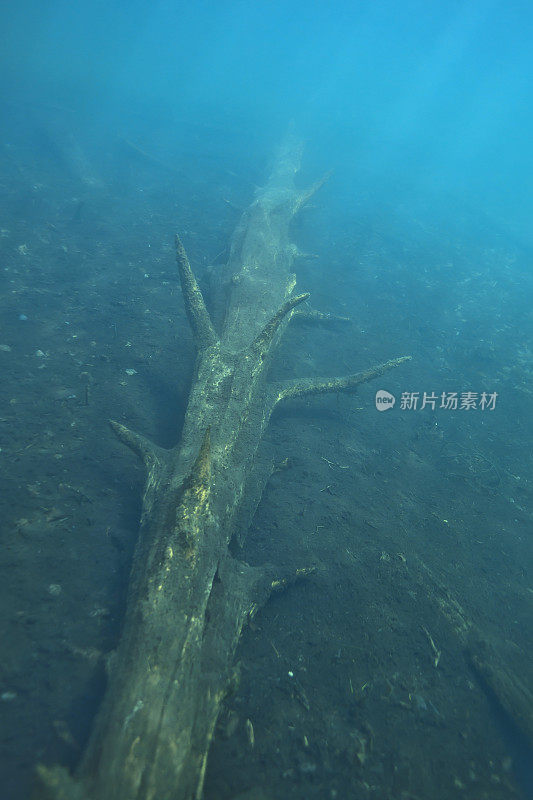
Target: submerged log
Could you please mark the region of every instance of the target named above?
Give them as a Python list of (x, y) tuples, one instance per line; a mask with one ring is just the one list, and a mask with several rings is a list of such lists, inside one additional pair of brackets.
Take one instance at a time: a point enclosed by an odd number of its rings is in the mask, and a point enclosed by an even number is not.
[(242, 537), (262, 494), (269, 470), (258, 470), (257, 450), (275, 405), (293, 397), (350, 390), (407, 360), (401, 357), (351, 376), (326, 380), (267, 384), (267, 370), (294, 309), (309, 296), (294, 293), (296, 281), (291, 269), (296, 249), (289, 241), (289, 222), (322, 183), (301, 192), (294, 187), (294, 176), (299, 169), (300, 147), (289, 139), (281, 150), (270, 179), (243, 215), (232, 239), (229, 260), (220, 277), (220, 292), (226, 291), (226, 311), (220, 335), (215, 329), (180, 239), (176, 237), (176, 254), (184, 302), (197, 349), (196, 365), (181, 441), (173, 449), (164, 449), (113, 421), (114, 433), (139, 456), (145, 465), (146, 479), (139, 536), (133, 561), (123, 633), (116, 651), (108, 658), (108, 684), (85, 754), (74, 776), (61, 767), (38, 767), (45, 795), (59, 800), (189, 800), (201, 798), (209, 748), (222, 701), (236, 679), (233, 658), (244, 624), (271, 595), (307, 571), (292, 573), (271, 566), (251, 567), (231, 554), (229, 544), (235, 535)]

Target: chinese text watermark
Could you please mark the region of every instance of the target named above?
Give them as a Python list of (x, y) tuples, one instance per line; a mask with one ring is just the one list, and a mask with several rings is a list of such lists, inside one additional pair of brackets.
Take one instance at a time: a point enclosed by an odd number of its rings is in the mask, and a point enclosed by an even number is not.
[[(448, 410), (471, 411), (475, 410), (486, 411), (494, 411), (498, 394), (494, 392), (477, 392), (473, 391), (457, 392), (413, 392), (403, 391), (400, 396), (399, 409), (415, 411), (427, 408), (434, 410), (442, 409)], [(375, 398), (376, 407), (380, 412), (393, 408), (396, 402), (395, 396), (385, 390), (377, 390)]]

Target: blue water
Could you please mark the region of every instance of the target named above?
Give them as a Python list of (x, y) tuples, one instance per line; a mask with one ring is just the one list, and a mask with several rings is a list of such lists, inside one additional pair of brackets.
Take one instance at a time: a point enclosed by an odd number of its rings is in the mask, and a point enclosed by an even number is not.
[[(223, 131), (224, 138), (240, 143), (239, 134), (253, 141), (282, 131), (289, 118), (294, 119), (302, 136), (309, 137), (333, 167), (350, 177), (369, 169), (377, 180), (404, 180), (414, 196), (446, 191), (484, 208), (528, 237), (532, 209), (529, 189), (533, 167), (530, 136), (532, 118), (531, 87), (532, 12), (527, 2), (450, 2), (275, 3), (219, 2), (189, 4), (165, 2), (19, 3), (3, 8), (1, 63), (4, 103), (26, 104), (25, 113), (40, 116), (36, 104), (63, 106), (85, 126), (88, 134), (106, 142), (112, 136), (142, 137), (143, 143), (162, 151), (185, 139), (209, 150)], [(207, 127), (186, 137), (187, 125), (201, 122)]]
[[(276, 378), (343, 375), (389, 359), (412, 355), (412, 361), (353, 398), (328, 398), (273, 421), (275, 457), (294, 471), (286, 480), (274, 475), (248, 559), (320, 561), (327, 576), (322, 587), (306, 590), (312, 613), (303, 615), (294, 598), (293, 661), (283, 662), (272, 639), (272, 664), (247, 669), (250, 697), (236, 697), (235, 716), (252, 715), (255, 678), (265, 693), (281, 689), (280, 707), (296, 696), (285, 677), (306, 663), (299, 674), (300, 710), (321, 709), (322, 721), (284, 716), (279, 741), (249, 753), (245, 740), (227, 752), (221, 736), (205, 800), (225, 800), (242, 763), (249, 765), (243, 785), (272, 786), (275, 798), (364, 797), (364, 784), (390, 796), (452, 798), (459, 785), (428, 777), (412, 784), (405, 757), (387, 739), (423, 742), (415, 725), (429, 725), (419, 765), (434, 758), (443, 739), (443, 760), (456, 755), (463, 797), (477, 800), (480, 775), (493, 787), (495, 800), (532, 796), (531, 742), (464, 655), (466, 638), (455, 638), (457, 603), (531, 695), (531, 532), (533, 495), (530, 445), (533, 419), (533, 8), (529, 2), (7, 2), (0, 9), (0, 453), (6, 466), (0, 525), (6, 532), (6, 619), (28, 622), (23, 634), (14, 633), (0, 692), (7, 715), (0, 764), (12, 800), (25, 798), (36, 760), (75, 766), (102, 692), (103, 677), (94, 666), (85, 672), (61, 656), (64, 643), (78, 652), (111, 650), (120, 634), (124, 595), (137, 526), (141, 479), (129, 464), (116, 469), (105, 420), (121, 418), (163, 445), (173, 444), (183, 417), (194, 356), (178, 294), (171, 242), (178, 229), (209, 304), (209, 273), (225, 262), (232, 231), (264, 179), (274, 154), (289, 129), (304, 143), (299, 185), (307, 186), (330, 172), (327, 182), (293, 226), (293, 238), (307, 252), (318, 257), (296, 263), (298, 290), (310, 292), (313, 309), (350, 318), (349, 327), (302, 329), (284, 344)], [(427, 572), (449, 588), (450, 615), (434, 598), (419, 612)], [(379, 710), (384, 700), (411, 716), (395, 727)], [(349, 698), (319, 693), (333, 684), (331, 670), (351, 688)], [(382, 415), (375, 410), (375, 390), (391, 392), (395, 408)], [(99, 632), (68, 627), (71, 619), (102, 620)], [(43, 535), (56, 520), (66, 520), (66, 540)], [(407, 565), (419, 580), (378, 572)], [(443, 653), (437, 669), (428, 636), (435, 636)], [(396, 618), (402, 647), (385, 626)], [(469, 411), (460, 398), (471, 391), (475, 396)], [(298, 738), (299, 756), (284, 758)], [(457, 409), (443, 401), (456, 392)], [(295, 531), (294, 541), (275, 531)]]

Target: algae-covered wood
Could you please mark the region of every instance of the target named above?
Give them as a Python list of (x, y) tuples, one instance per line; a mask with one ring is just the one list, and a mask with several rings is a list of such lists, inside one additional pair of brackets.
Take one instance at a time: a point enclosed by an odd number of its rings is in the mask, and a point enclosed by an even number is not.
[(176, 241), (177, 260), (184, 301), (197, 349), (196, 365), (181, 440), (175, 448), (164, 449), (117, 423), (111, 423), (116, 435), (141, 457), (147, 471), (139, 536), (133, 563), (123, 630), (117, 649), (108, 659), (108, 686), (86, 751), (74, 776), (61, 767), (38, 767), (47, 796), (72, 800), (188, 800), (201, 797), (209, 747), (223, 698), (236, 678), (233, 665), (234, 654), (244, 623), (270, 595), (307, 570), (292, 575), (274, 567), (252, 568), (229, 553), (229, 543), (236, 534), (242, 535), (261, 495), (268, 471), (256, 469), (260, 441), (276, 404), (288, 398), (324, 392), (350, 390), (404, 361), (402, 357), (345, 378), (267, 384), (267, 371), (282, 334), (296, 307), (309, 296), (295, 293), (296, 279), (291, 269), (298, 250), (288, 237), (291, 220), (321, 183), (301, 192), (293, 185), (300, 158), (299, 144), (290, 138), (281, 149), (270, 179), (241, 217), (233, 238), (228, 263), (219, 276), (219, 303), (227, 308), (221, 332), (216, 332), (179, 237)]

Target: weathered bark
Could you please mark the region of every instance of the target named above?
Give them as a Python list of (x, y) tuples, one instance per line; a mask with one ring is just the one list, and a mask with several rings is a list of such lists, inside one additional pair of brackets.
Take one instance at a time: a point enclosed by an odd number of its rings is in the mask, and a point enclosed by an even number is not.
[(186, 309), (198, 352), (192, 387), (180, 444), (169, 451), (113, 422), (114, 432), (145, 462), (146, 480), (139, 537), (134, 558), (123, 634), (116, 651), (109, 657), (107, 690), (84, 758), (74, 777), (61, 767), (38, 769), (50, 797), (91, 800), (188, 800), (201, 797), (208, 750), (223, 698), (234, 680), (233, 657), (244, 623), (273, 592), (299, 576), (268, 566), (254, 569), (230, 554), (229, 545), (239, 526), (249, 522), (269, 472), (256, 470), (258, 447), (274, 407), (287, 398), (353, 388), (404, 361), (403, 357), (343, 379), (267, 384), (268, 365), (295, 307), (309, 296), (293, 294), (296, 281), (290, 269), (297, 250), (289, 241), (289, 222), (320, 184), (305, 191), (295, 190), (293, 178), (299, 167), (299, 147), (291, 140), (282, 148), (271, 178), (242, 217), (233, 237), (228, 264), (221, 274), (220, 288), (227, 287), (227, 310), (220, 337), (215, 330), (179, 238), (176, 242), (178, 267)]

